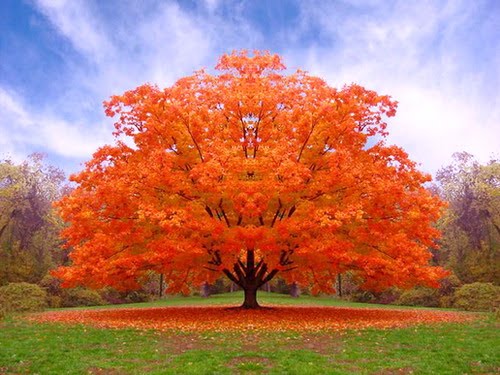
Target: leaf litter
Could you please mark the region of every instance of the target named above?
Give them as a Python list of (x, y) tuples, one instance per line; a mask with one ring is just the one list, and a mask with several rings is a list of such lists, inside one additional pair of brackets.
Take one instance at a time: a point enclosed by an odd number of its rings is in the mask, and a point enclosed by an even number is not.
[(148, 329), (163, 331), (202, 332), (256, 332), (260, 331), (277, 332), (289, 331), (306, 332), (317, 332), (351, 330), (357, 330), (371, 328), (381, 329), (410, 327), (422, 324), (461, 322), (477, 319), (477, 315), (453, 311), (448, 311), (413, 309), (394, 309), (330, 307), (275, 306), (271, 308), (251, 310), (241, 309), (231, 309), (226, 306), (190, 306), (188, 307), (120, 308), (92, 310), (68, 310), (50, 311), (28, 315), (26, 319), (37, 322), (50, 323), (82, 324), (102, 328), (125, 328)]

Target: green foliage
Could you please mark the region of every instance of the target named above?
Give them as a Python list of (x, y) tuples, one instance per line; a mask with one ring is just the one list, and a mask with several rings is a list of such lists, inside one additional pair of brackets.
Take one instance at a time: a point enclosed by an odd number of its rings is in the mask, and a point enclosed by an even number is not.
[(47, 298), (47, 302), (49, 307), (52, 308), (58, 308), (62, 307), (62, 299), (60, 296), (52, 295), (48, 295)]
[(347, 296), (350, 301), (362, 303), (366, 303), (387, 304), (391, 304), (395, 303), (398, 299), (401, 293), (399, 289), (395, 288), (391, 288), (382, 292), (378, 292), (365, 291), (360, 289), (351, 291)]
[(97, 291), (85, 288), (79, 287), (75, 288), (63, 290), (61, 297), (61, 306), (66, 307), (91, 306), (99, 305), (103, 305), (105, 302), (101, 296)]
[(440, 283), (439, 294), (443, 296), (452, 296), (457, 288), (461, 286), (461, 282), (459, 278), (454, 274), (452, 274), (440, 281)]
[(491, 283), (487, 283), (475, 282), (477, 283), (467, 284), (457, 289), (454, 295), (454, 301), (453, 306), (461, 309), (477, 311), (494, 311), (500, 309), (500, 287), (496, 286)]
[(4, 314), (8, 312), (23, 312), (38, 311), (44, 309), (47, 305), (47, 300), (46, 302), (47, 295), (45, 291), (37, 285), (23, 282), (19, 283), (10, 283), (0, 288), (0, 301), (4, 311)]
[(429, 288), (421, 287), (416, 288), (404, 291), (396, 302), (398, 305), (415, 306), (436, 307), (440, 306), (440, 294), (438, 289)]
[(462, 282), (468, 283), (479, 282), (490, 282), (497, 283), (500, 278), (500, 262), (498, 250), (500, 246), (500, 163), (496, 160), (491, 160), (487, 165), (482, 165), (475, 160), (472, 155), (463, 152), (454, 154), (454, 163), (438, 171), (436, 178), (439, 184), (434, 190), (445, 200), (449, 202), (449, 206), (438, 225), (443, 234), (441, 242), (441, 249), (436, 255), (434, 260), (439, 264), (452, 269)]
[(58, 233), (63, 224), (53, 210), (52, 203), (63, 195), (64, 174), (59, 170), (53, 167), (44, 165), (42, 155), (35, 154), (30, 156), (28, 160), (20, 164), (16, 164), (9, 160), (0, 160), (0, 285), (15, 282), (23, 282), (38, 283), (47, 272), (55, 264), (60, 264), (63, 252), (59, 248), (59, 242)]
[(137, 291), (133, 291), (127, 292), (124, 299), (124, 303), (138, 303), (147, 302), (151, 299), (151, 295), (146, 292), (147, 291), (138, 290)]
[(39, 285), (45, 289), (49, 295), (57, 296), (61, 294), (61, 284), (60, 280), (47, 273), (39, 283)]
[(3, 295), (0, 294), (0, 322), (3, 318), (4, 319), (8, 312), (7, 309), (7, 303)]

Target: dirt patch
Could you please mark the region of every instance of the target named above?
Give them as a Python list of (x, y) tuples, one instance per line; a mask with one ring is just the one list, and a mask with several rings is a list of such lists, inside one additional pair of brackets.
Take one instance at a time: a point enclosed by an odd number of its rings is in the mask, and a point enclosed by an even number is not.
[(161, 335), (158, 344), (158, 349), (163, 353), (171, 355), (177, 355), (182, 354), (188, 351), (195, 350), (214, 350), (214, 344), (211, 340), (202, 337), (198, 334), (194, 333), (180, 333), (178, 334), (169, 334)]
[(342, 351), (344, 345), (342, 341), (338, 338), (332, 335), (324, 334), (304, 334), (300, 336), (292, 338), (287, 338), (285, 343), (287, 350), (307, 350), (315, 352), (319, 354), (326, 355), (330, 355), (338, 353)]
[(374, 375), (405, 375), (414, 374), (415, 372), (414, 368), (408, 367), (405, 367), (401, 368), (389, 368), (380, 370), (374, 373)]
[(269, 359), (265, 357), (253, 356), (240, 356), (232, 359), (226, 363), (226, 367), (231, 368), (235, 374), (241, 373), (250, 374), (254, 372), (261, 374), (267, 373), (273, 366), (273, 362)]
[(260, 348), (260, 343), (261, 339), (260, 339), (259, 335), (253, 334), (244, 334), (240, 339), (241, 345), (241, 349), (246, 352), (254, 351), (258, 351)]
[(91, 367), (87, 369), (87, 374), (98, 375), (115, 375), (126, 374), (127, 372), (121, 370), (115, 369), (104, 368), (96, 367)]

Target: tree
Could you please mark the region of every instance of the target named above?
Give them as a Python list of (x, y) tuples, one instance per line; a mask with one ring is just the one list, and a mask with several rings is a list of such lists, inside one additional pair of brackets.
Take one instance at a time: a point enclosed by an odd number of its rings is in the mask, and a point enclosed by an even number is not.
[(500, 275), (499, 251), (500, 247), (500, 162), (491, 159), (486, 165), (482, 165), (474, 159), (472, 155), (465, 152), (453, 154), (454, 163), (441, 169), (436, 176), (438, 184), (435, 188), (443, 198), (449, 202), (449, 207), (439, 223), (443, 233), (442, 244), (443, 250), (438, 258), (439, 262), (448, 266), (465, 282), (498, 282)]
[(430, 225), (438, 218), (442, 202), (421, 186), (431, 178), (419, 172), (400, 147), (385, 145), (386, 128), (385, 117), (395, 115), (397, 102), (354, 84), (339, 90), (328, 86), (323, 80), (300, 71), (287, 76), (280, 73), (284, 68), (280, 56), (265, 53), (240, 52), (222, 56), (216, 68), (221, 74), (213, 75), (201, 70), (163, 90), (147, 84), (105, 102), (106, 115), (117, 118), (115, 125), (116, 143), (99, 149), (83, 171), (72, 178), (78, 187), (59, 203), (60, 213), (69, 226), (62, 234), (72, 248), (72, 265), (54, 272), (69, 286), (83, 284), (95, 287), (110, 285), (120, 288), (135, 288), (138, 277), (148, 269), (163, 273), (170, 291), (188, 292), (188, 285), (214, 281), (221, 272), (245, 291), (244, 308), (257, 308), (256, 290), (280, 273), (290, 282), (314, 286), (313, 292), (332, 289), (336, 273), (352, 270), (359, 275), (365, 288), (380, 289), (393, 285), (408, 287), (415, 284), (434, 285), (446, 272), (427, 263), (439, 232)]
[(51, 166), (44, 165), (43, 158), (40, 154), (33, 154), (24, 163), (16, 164), (9, 160), (0, 161), (0, 285), (9, 282), (39, 282), (48, 270), (54, 266), (54, 261), (60, 253), (58, 233), (62, 224), (58, 216), (53, 214), (52, 203), (60, 198), (63, 191), (64, 174), (58, 169)]

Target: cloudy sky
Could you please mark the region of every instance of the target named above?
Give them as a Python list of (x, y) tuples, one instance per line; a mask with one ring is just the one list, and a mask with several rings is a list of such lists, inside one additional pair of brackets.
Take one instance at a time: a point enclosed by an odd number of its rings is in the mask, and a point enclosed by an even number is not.
[(100, 145), (112, 142), (112, 125), (102, 112), (102, 100), (146, 82), (166, 86), (202, 67), (212, 69), (221, 53), (240, 49), (265, 50), (282, 54), (289, 69), (302, 68), (336, 86), (355, 82), (395, 98), (400, 103), (398, 114), (389, 124), (390, 142), (403, 146), (423, 170), (432, 173), (451, 161), (452, 152), (467, 150), (483, 162), (500, 152), (500, 0), (357, 0), (307, 1), (299, 0), (239, 1), (207, 0), (203, 1), (39, 0), (1, 0), (0, 5), (0, 159), (9, 158), (19, 161), (34, 151), (47, 154), (49, 162), (62, 168), (69, 173), (76, 172)]

